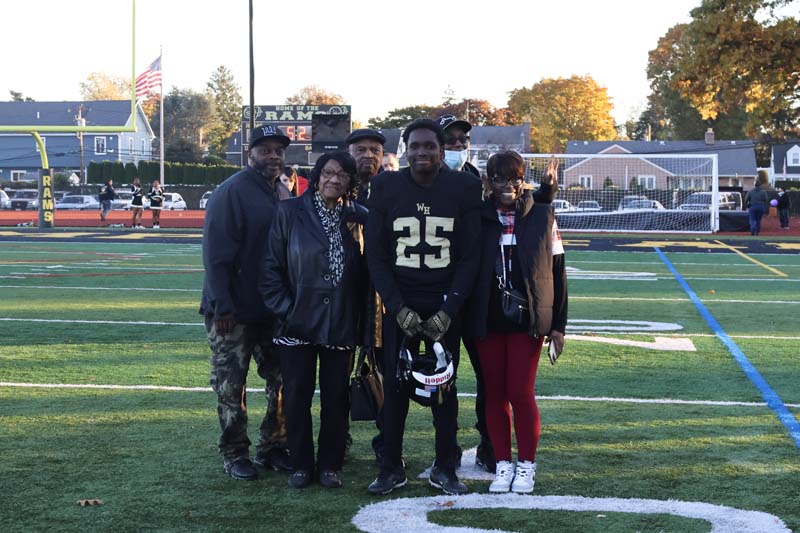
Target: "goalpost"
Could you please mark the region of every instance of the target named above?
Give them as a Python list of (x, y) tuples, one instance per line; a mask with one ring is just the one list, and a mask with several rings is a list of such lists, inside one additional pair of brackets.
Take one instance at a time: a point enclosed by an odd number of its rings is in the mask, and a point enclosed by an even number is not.
[(137, 106), (135, 94), (136, 90), (135, 83), (136, 76), (135, 72), (136, 48), (136, 0), (131, 0), (132, 18), (131, 43), (132, 41), (131, 64), (131, 90), (130, 94), (131, 116), (130, 123), (122, 126), (101, 125), (89, 126), (78, 124), (73, 126), (40, 124), (30, 125), (14, 125), (0, 124), (0, 133), (21, 134), (29, 134), (33, 137), (41, 156), (41, 169), (38, 181), (39, 205), (38, 228), (52, 228), (55, 223), (55, 200), (53, 194), (53, 178), (48, 159), (45, 144), (39, 133), (106, 133), (137, 132), (136, 117)]
[(741, 209), (741, 196), (737, 193), (719, 193), (717, 154), (521, 154), (526, 161), (526, 181), (534, 185), (540, 182), (549, 158), (556, 157), (559, 161), (559, 190), (554, 206), (559, 227), (563, 231), (710, 233), (719, 231), (719, 209)]

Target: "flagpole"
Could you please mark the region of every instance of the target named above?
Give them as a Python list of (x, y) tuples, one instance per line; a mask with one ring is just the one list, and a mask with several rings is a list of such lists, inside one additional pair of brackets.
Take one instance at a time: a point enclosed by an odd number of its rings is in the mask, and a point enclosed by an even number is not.
[(160, 103), (159, 107), (160, 113), (159, 129), (160, 149), (160, 181), (162, 188), (165, 187), (164, 156), (164, 110), (163, 87), (164, 83), (163, 64), (163, 45), (160, 49), (161, 81), (160, 86)]

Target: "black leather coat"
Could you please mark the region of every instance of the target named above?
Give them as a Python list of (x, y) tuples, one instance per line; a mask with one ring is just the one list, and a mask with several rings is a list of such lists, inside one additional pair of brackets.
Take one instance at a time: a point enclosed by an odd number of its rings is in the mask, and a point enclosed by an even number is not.
[(275, 336), (289, 336), (315, 344), (338, 346), (355, 346), (361, 344), (363, 305), (368, 278), (360, 235), (367, 216), (367, 209), (351, 201), (343, 207), (341, 227), (345, 261), (342, 279), (337, 287), (332, 286), (327, 254), (329, 242), (313, 203), (314, 191), (309, 190), (306, 194), (280, 203), (268, 237), (259, 280), (259, 290), (268, 311), (277, 318)]

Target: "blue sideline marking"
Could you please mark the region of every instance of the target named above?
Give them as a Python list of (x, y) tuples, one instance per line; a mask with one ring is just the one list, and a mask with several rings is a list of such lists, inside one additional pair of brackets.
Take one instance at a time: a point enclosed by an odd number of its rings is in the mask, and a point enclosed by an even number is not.
[(755, 385), (759, 390), (768, 407), (774, 411), (781, 422), (789, 431), (790, 436), (794, 441), (796, 445), (800, 450), (800, 423), (787, 408), (776, 392), (766, 381), (738, 346), (727, 334), (713, 316), (659, 248), (655, 247), (655, 251), (671, 272), (687, 294), (701, 315), (715, 334), (727, 348), (745, 374)]

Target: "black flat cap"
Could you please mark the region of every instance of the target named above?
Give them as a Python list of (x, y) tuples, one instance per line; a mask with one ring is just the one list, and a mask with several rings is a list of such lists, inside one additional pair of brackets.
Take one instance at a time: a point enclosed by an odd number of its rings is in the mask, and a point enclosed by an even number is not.
[(386, 141), (385, 136), (377, 130), (366, 128), (362, 129), (358, 129), (352, 132), (346, 139), (346, 144), (349, 145), (365, 139), (370, 139), (378, 141), (383, 145)]

